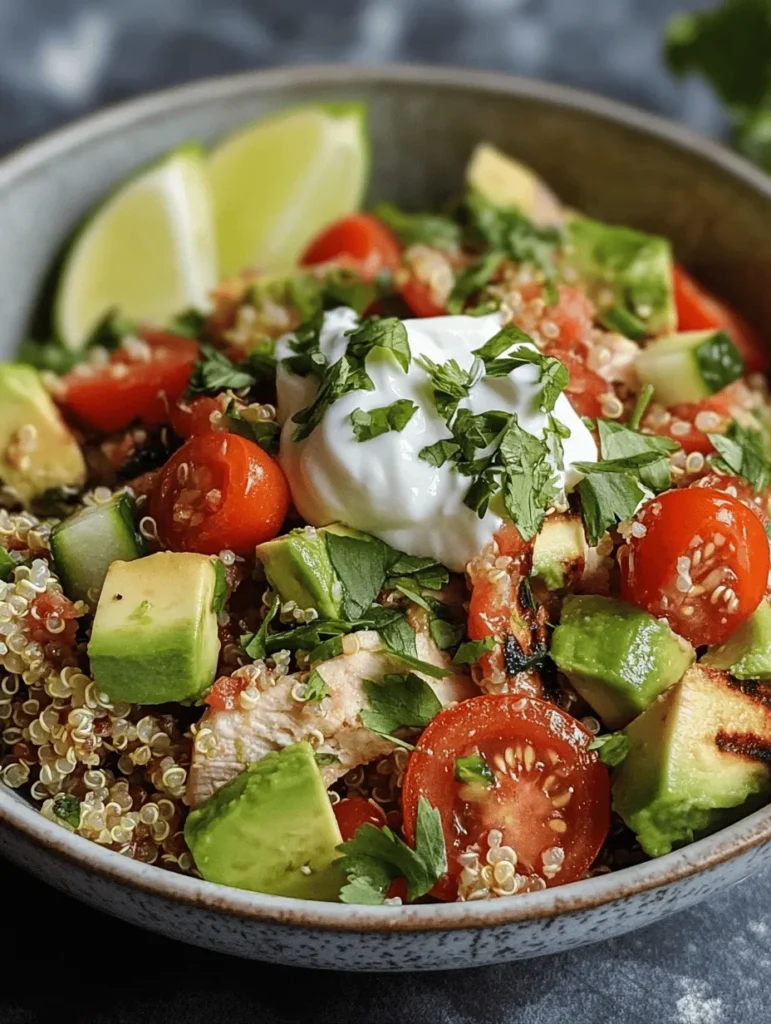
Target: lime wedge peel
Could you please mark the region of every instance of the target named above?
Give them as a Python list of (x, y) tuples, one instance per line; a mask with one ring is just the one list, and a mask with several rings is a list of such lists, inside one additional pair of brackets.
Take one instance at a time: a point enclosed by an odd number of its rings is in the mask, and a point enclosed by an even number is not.
[(217, 282), (216, 240), (205, 153), (197, 143), (188, 143), (178, 148), (119, 187), (86, 221), (66, 254), (54, 302), (54, 327), (61, 341), (71, 350), (83, 348), (93, 328), (110, 308), (118, 308), (128, 318), (163, 323), (180, 310), (191, 306), (202, 310), (209, 307), (209, 292)]
[(227, 276), (250, 266), (270, 272), (291, 270), (313, 236), (336, 219), (359, 208), (366, 189), (369, 170), (369, 149), (366, 130), (366, 107), (362, 104), (330, 104), (294, 108), (254, 123), (226, 139), (212, 152), (209, 163), (221, 273)]

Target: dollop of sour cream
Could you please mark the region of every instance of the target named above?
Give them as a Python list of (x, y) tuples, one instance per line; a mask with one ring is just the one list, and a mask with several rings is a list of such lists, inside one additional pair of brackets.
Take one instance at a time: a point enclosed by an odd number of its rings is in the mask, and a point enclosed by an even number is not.
[[(279, 363), (277, 379), (279, 421), (282, 425), (279, 460), (287, 476), (297, 511), (310, 525), (321, 526), (338, 521), (370, 534), (411, 555), (435, 558), (453, 571), (462, 571), (503, 525), (501, 498), (494, 498), (482, 519), (462, 502), (471, 480), (455, 471), (450, 460), (438, 468), (419, 458), (421, 449), (451, 435), (446, 422), (436, 411), (429, 376), (414, 360), (423, 354), (439, 364), (454, 358), (463, 369), (470, 369), (474, 360), (473, 352), (501, 330), (498, 314), (476, 317), (460, 315), (404, 320), (413, 361), (406, 374), (389, 351), (374, 349), (366, 358), (366, 370), (374, 384), (374, 391), (353, 391), (334, 402), (309, 437), (296, 443), (292, 416), (312, 402), (318, 385), (314, 377), (298, 377)], [(549, 418), (539, 408), (541, 391), (537, 367), (527, 363), (504, 378), (482, 377), (459, 404), (476, 414), (496, 410), (517, 414), (521, 428), (542, 438)], [(595, 440), (562, 394), (558, 399), (553, 414), (571, 433), (564, 441), (564, 471), (558, 474), (565, 490), (570, 490), (581, 478), (572, 463), (598, 460)], [(386, 406), (400, 399), (410, 399), (418, 408), (404, 429), (360, 442), (354, 436), (350, 416), (358, 408), (366, 411)], [(351, 309), (339, 308), (326, 314), (320, 336), (320, 347), (330, 364), (344, 355), (349, 341), (345, 333), (358, 325), (358, 317)], [(289, 335), (278, 342), (276, 354), (279, 360), (291, 355)]]

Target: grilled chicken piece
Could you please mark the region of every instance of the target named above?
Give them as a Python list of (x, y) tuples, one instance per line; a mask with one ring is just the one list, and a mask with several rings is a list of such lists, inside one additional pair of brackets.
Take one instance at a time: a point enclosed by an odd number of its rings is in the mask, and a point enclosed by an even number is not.
[[(366, 679), (380, 680), (385, 673), (405, 673), (404, 664), (383, 650), (377, 632), (365, 631), (355, 634), (359, 647), (355, 653), (344, 654), (317, 666), (330, 694), (321, 702), (306, 703), (292, 696), (299, 680), (297, 675), (284, 676), (263, 687), (259, 703), (251, 710), (207, 710), (198, 727), (212, 730), (217, 746), (208, 756), (194, 749), (185, 801), (192, 807), (198, 806), (243, 769), (269, 752), (303, 740), (311, 740), (319, 752), (334, 754), (340, 761), (321, 768), (327, 786), (352, 768), (392, 752), (393, 744), (368, 729), (360, 722), (359, 711), (368, 706), (362, 683)], [(467, 675), (455, 673), (441, 680), (422, 676), (445, 705), (476, 695), (478, 691)], [(416, 633), (418, 658), (444, 668), (450, 668), (449, 658), (439, 651), (427, 635)]]

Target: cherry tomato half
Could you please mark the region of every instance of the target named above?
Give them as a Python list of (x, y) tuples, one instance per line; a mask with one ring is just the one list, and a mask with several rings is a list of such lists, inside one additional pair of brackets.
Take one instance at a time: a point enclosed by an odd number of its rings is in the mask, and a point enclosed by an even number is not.
[(229, 400), (225, 394), (214, 396), (203, 396), (193, 399), (181, 399), (170, 408), (170, 418), (171, 426), (178, 435), (185, 438), (218, 430), (227, 430), (228, 419), (223, 415)]
[[(403, 788), (404, 829), (409, 841), (414, 842), (419, 798), (424, 797), (441, 813), (449, 870), (432, 892), (443, 899), (455, 899), (462, 869), (459, 859), (464, 852), (478, 850), (481, 864), (493, 863), (508, 846), (516, 855), (516, 873), (524, 878), (512, 891), (528, 891), (573, 881), (583, 876), (596, 857), (607, 835), (610, 817), (609, 779), (607, 769), (587, 747), (593, 737), (581, 724), (557, 706), (532, 698), (508, 694), (478, 696), (440, 712), (424, 731), (408, 763)], [(489, 786), (459, 782), (456, 778), (456, 758), (481, 755), (493, 777)], [(491, 853), (493, 846), (500, 846), (500, 854)]]
[(408, 278), (400, 288), (401, 296), (415, 316), (420, 318), (441, 316), (448, 314), (445, 306), (438, 303), (434, 297), (429, 284), (413, 276)]
[(356, 213), (341, 219), (322, 231), (309, 245), (301, 257), (300, 265), (309, 266), (337, 261), (355, 270), (364, 280), (372, 281), (381, 270), (395, 271), (400, 265), (400, 246), (395, 236), (382, 222), (370, 214)]
[(695, 646), (721, 643), (754, 612), (766, 592), (769, 567), (769, 542), (759, 517), (737, 498), (724, 491), (699, 487), (668, 491), (648, 502), (636, 518), (645, 530), (642, 536), (632, 535), (620, 558), (622, 595), (624, 599), (668, 621), (673, 630)]
[(674, 295), (677, 312), (679, 332), (715, 328), (725, 330), (733, 340), (743, 357), (748, 372), (765, 371), (769, 369), (769, 358), (757, 333), (742, 317), (712, 295), (682, 268), (676, 265), (673, 272)]
[(386, 824), (385, 814), (373, 801), (357, 796), (344, 798), (335, 805), (333, 809), (343, 840), (347, 841), (353, 838), (357, 830), (365, 824), (371, 824), (377, 827), (381, 827)]
[(163, 468), (159, 485), (151, 496), (150, 511), (156, 521), (160, 539), (169, 549), (214, 554), (228, 548), (239, 555), (250, 555), (256, 545), (274, 537), (278, 532), (286, 516), (291, 498), (286, 478), (278, 463), (252, 441), (232, 433), (214, 432), (192, 437), (173, 455)]
[(132, 349), (121, 347), (112, 352), (106, 365), (83, 364), (62, 378), (63, 396), (60, 400), (66, 411), (82, 423), (104, 432), (121, 431), (137, 419), (149, 427), (168, 422), (170, 406), (178, 400), (186, 389), (192, 369), (198, 357), (198, 346), (194, 341), (161, 331), (148, 330), (141, 334), (147, 348)]

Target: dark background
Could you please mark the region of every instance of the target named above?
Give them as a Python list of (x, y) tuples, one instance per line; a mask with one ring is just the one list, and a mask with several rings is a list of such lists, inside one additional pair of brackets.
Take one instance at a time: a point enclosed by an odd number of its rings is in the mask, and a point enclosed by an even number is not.
[[(81, 1024), (295, 1023), (478, 1024), (754, 1024), (771, 1020), (771, 871), (701, 906), (631, 936), (561, 956), (472, 971), (405, 976), (326, 974), (232, 960), (151, 936), (92, 912), (6, 865), (0, 863), (0, 1024), (29, 1024), (63, 1018)], [(321, 0), (0, 0), (0, 151), (4, 151), (91, 110), (146, 91), (198, 78), (276, 64), (329, 60), (365, 63), (404, 60), (496, 68), (580, 86), (680, 119), (705, 132), (720, 135), (726, 122), (704, 85), (674, 82), (659, 62), (663, 27), (671, 12), (708, 5), (709, 0)]]

